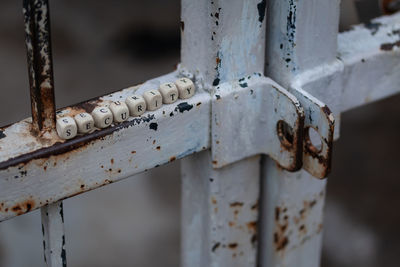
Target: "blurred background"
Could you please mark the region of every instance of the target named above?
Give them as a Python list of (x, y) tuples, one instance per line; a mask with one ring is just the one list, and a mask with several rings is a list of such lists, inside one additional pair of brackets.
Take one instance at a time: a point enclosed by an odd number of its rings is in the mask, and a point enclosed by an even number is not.
[[(55, 83), (57, 106), (61, 107), (133, 85), (171, 71), (179, 61), (180, 34), (179, 29), (180, 13), (179, 0), (159, 0), (145, 1), (117, 0), (111, 1), (101, 0), (59, 0), (51, 2), (52, 33)], [(342, 266), (398, 266), (400, 261), (400, 214), (397, 208), (400, 204), (400, 183), (398, 145), (398, 133), (400, 129), (400, 96), (396, 96), (343, 114), (340, 140), (335, 143), (334, 152), (333, 171), (329, 179), (325, 213), (322, 267)], [(64, 201), (67, 252), (69, 266), (147, 266), (179, 266), (180, 205), (180, 182), (179, 161)], [(0, 6), (0, 79), (1, 83), (0, 116), (1, 126), (30, 116), (29, 92), (21, 1), (2, 0)], [(40, 213), (35, 211), (0, 224), (0, 267), (43, 266)], [(364, 22), (383, 14), (378, 0), (342, 0), (341, 30), (347, 30), (353, 24)]]

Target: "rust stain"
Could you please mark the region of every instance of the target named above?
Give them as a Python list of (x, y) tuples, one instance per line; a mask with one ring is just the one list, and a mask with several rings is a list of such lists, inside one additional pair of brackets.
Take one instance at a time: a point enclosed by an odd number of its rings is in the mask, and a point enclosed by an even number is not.
[(156, 150), (161, 150), (161, 146), (158, 146), (157, 145)]
[(230, 204), (230, 207), (242, 207), (244, 205), (243, 202), (234, 202)]
[(74, 106), (71, 107), (71, 111), (74, 110), (76, 111), (76, 114), (73, 115), (75, 115), (84, 112), (91, 113), (96, 107), (102, 105), (104, 101), (99, 98), (101, 97), (95, 97), (97, 98), (93, 98), (87, 101), (82, 102), (74, 105)]
[(131, 151), (131, 154), (136, 154), (136, 151)]
[(299, 231), (300, 233), (305, 235), (307, 232), (306, 226), (303, 224), (301, 226), (300, 224)]
[[(17, 214), (17, 215), (21, 215), (30, 211), (34, 209), (35, 207), (35, 201), (32, 199), (28, 199), (30, 200), (26, 200), (21, 203), (17, 204), (12, 207), (11, 206), (11, 211)], [(6, 209), (6, 213), (8, 210), (9, 209)]]
[(216, 205), (217, 203), (217, 201), (213, 195), (211, 198), (211, 200), (212, 204)]
[(323, 166), (323, 169), (319, 175), (320, 179), (326, 178), (331, 171), (332, 152), (333, 142), (334, 126), (334, 122), (330, 119), (333, 115), (329, 107), (325, 105), (321, 110), (325, 115), (329, 122), (329, 129), (327, 138), (321, 138), (322, 146), (325, 147), (325, 155), (321, 155), (321, 149), (316, 148), (312, 143), (309, 134), (309, 127), (305, 127), (303, 132), (304, 138), (304, 147), (303, 149), (305, 154), (313, 158), (317, 159), (319, 163)]
[(236, 249), (238, 247), (238, 243), (230, 243), (229, 245), (228, 243), (228, 248), (231, 249)]
[(176, 158), (177, 157), (173, 156), (169, 158), (171, 159), (168, 161), (172, 162), (176, 160)]
[(323, 228), (323, 224), (321, 222), (318, 226), (317, 233), (318, 234), (322, 232)]
[(104, 185), (106, 184), (110, 184), (114, 182), (108, 179), (105, 179), (104, 181)]
[(115, 159), (111, 158), (110, 163), (113, 164), (114, 164), (114, 160)]
[(400, 47), (400, 40), (392, 43), (387, 43), (381, 44), (380, 49), (384, 51), (390, 51), (394, 49), (392, 48), (399, 47)]
[(257, 221), (251, 221), (253, 222), (248, 222), (246, 225), (249, 231), (256, 233), (257, 231)]
[(234, 227), (235, 226), (235, 222), (229, 221), (228, 223), (229, 227)]
[(282, 208), (278, 206), (276, 207), (275, 208), (275, 223), (274, 242), (275, 248), (278, 252), (282, 250), (286, 247), (289, 242), (288, 233), (286, 233), (289, 223), (289, 217), (286, 215), (281, 216), (281, 212)]

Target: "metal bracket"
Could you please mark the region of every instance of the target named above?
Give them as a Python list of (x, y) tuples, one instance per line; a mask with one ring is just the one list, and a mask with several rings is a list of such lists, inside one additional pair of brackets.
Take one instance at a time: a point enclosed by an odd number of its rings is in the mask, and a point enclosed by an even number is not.
[[(214, 168), (221, 168), (244, 158), (259, 154), (267, 154), (283, 168), (289, 171), (296, 171), (303, 167), (314, 176), (318, 178), (326, 177), (330, 170), (331, 150), (333, 139), (333, 130), (334, 124), (333, 117), (327, 106), (301, 89), (291, 88), (291, 93), (273, 81), (259, 74), (255, 74), (238, 80), (224, 83), (216, 87), (212, 101), (212, 155)], [(321, 147), (313, 145), (308, 133), (310, 127), (316, 130), (321, 138)]]

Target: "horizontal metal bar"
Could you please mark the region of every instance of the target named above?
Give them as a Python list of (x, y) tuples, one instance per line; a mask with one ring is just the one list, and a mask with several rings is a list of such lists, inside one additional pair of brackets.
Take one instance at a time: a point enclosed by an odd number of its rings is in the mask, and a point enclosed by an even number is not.
[(377, 18), (367, 25), (361, 25), (357, 26), (352, 30), (339, 35), (339, 42), (338, 55), (340, 59), (344, 64), (341, 105), (340, 109), (342, 112), (389, 96), (394, 94), (400, 92), (400, 12), (394, 15)]
[[(174, 104), (162, 106), (159, 110), (152, 112), (140, 119), (134, 118), (117, 126), (112, 127), (101, 133), (78, 138), (70, 144), (59, 139), (47, 139), (31, 136), (27, 121), (19, 122), (2, 130), (4, 137), (0, 140), (0, 162), (8, 161), (8, 168), (5, 164), (0, 172), (0, 221), (25, 213), (45, 205), (122, 179), (183, 157), (210, 147), (210, 122), (211, 102), (209, 94), (198, 92), (195, 96), (184, 101), (180, 100)], [(137, 88), (130, 88), (96, 99), (98, 103), (123, 99), (134, 91), (140, 92), (149, 88), (155, 88), (160, 82), (173, 81), (177, 78), (177, 71), (168, 75), (149, 81)], [(68, 108), (63, 112), (72, 114), (93, 108), (94, 100), (85, 106), (76, 106)], [(36, 157), (29, 159), (24, 153), (33, 153)]]

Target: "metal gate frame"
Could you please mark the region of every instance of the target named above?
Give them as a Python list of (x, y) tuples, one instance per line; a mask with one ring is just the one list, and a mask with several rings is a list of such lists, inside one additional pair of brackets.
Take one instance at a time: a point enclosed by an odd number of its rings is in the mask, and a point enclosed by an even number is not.
[[(131, 176), (177, 159), (182, 159), (182, 266), (270, 266), (318, 266), (320, 261), (326, 180), (316, 179), (310, 174), (321, 164), (321, 160), (308, 161), (306, 152), (300, 156), (301, 163), (308, 171), (288, 172), (266, 155), (254, 155), (224, 166), (217, 166), (214, 153), (217, 144), (214, 137), (217, 94), (218, 87), (233, 90), (229, 83), (257, 73), (269, 77), (296, 97), (304, 108), (304, 123), (310, 123), (313, 113), (329, 119), (332, 113), (323, 114), (304, 105), (307, 99), (319, 107), (330, 107), (336, 122), (334, 137), (339, 138), (340, 112), (387, 97), (400, 91), (400, 14), (382, 17), (343, 33), (338, 33), (339, 0), (268, 0), (216, 0), (212, 1), (182, 0), (182, 19), (181, 24), (182, 44), (181, 63), (178, 70), (147, 82), (57, 111), (57, 116), (85, 111), (90, 112), (96, 106), (123, 99), (134, 92), (140, 93), (166, 82), (184, 76), (194, 79), (198, 91), (194, 97), (173, 105), (164, 105), (161, 109), (96, 132), (67, 141), (60, 139), (54, 131), (55, 112), (48, 7), (48, 0), (24, 0), (24, 6), (32, 105), (32, 117), (0, 129), (0, 222), (41, 207), (46, 262), (48, 266), (66, 266), (66, 258), (62, 200)], [(246, 120), (254, 110), (238, 110), (239, 106), (231, 105), (230, 109), (240, 115), (234, 119)], [(235, 149), (248, 149), (243, 143), (224, 139)], [(304, 136), (299, 144), (306, 149), (309, 140)], [(333, 127), (326, 130), (333, 132)]]

